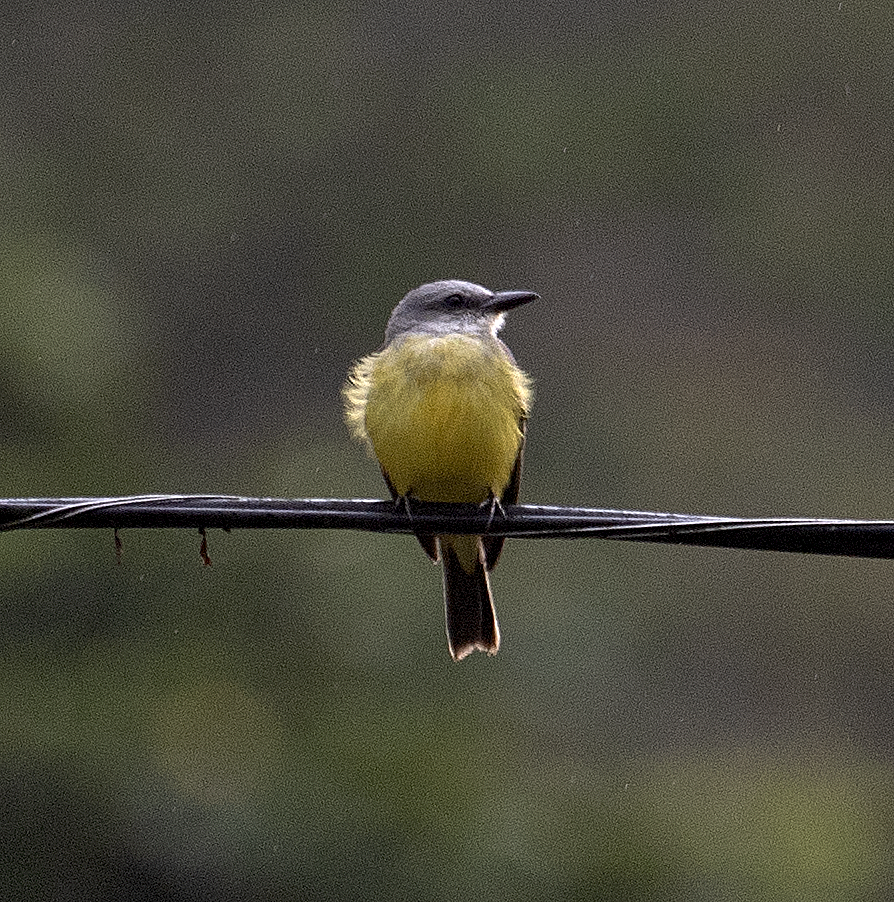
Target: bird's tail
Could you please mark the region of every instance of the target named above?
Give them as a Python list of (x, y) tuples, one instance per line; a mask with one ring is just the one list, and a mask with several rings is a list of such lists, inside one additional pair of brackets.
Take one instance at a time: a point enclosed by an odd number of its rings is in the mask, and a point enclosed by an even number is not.
[(490, 589), (483, 546), (479, 536), (438, 536), (438, 545), (443, 564), (447, 636), (451, 654), (457, 662), (476, 650), (493, 655), (499, 650), (500, 636)]

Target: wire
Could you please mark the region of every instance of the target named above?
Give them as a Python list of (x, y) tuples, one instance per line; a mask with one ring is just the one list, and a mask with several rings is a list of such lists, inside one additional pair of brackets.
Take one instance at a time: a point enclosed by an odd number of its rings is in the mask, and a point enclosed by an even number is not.
[(345, 529), (408, 534), (486, 534), (528, 538), (591, 538), (894, 559), (894, 521), (804, 518), (744, 518), (553, 506), (511, 505), (493, 515), (489, 507), (411, 501), (408, 510), (403, 504), (365, 499), (297, 499), (255, 498), (221, 495), (146, 495), (102, 498), (0, 499), (0, 531), (54, 528), (220, 528), (225, 530), (255, 528)]

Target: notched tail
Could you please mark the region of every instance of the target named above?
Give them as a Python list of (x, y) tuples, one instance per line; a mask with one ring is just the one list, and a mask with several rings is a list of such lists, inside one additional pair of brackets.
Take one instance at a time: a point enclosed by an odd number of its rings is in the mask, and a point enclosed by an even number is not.
[[(439, 537), (438, 543), (443, 561), (446, 622), (448, 639), (451, 655), (458, 662), (476, 650), (483, 651), (490, 655), (496, 654), (499, 648), (500, 636), (484, 561), (484, 551), (479, 537)], [(454, 543), (475, 543), (472, 548), (461, 550), (470, 552), (464, 566)]]

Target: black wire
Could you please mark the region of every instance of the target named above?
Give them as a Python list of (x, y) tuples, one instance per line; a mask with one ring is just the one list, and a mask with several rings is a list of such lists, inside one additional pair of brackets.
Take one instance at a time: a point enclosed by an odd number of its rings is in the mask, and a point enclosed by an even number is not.
[(236, 528), (351, 529), (388, 533), (461, 534), (485, 533), (523, 538), (596, 538), (890, 559), (894, 557), (894, 521), (802, 518), (736, 518), (620, 510), (524, 505), (512, 505), (498, 511), (466, 505), (412, 502), (409, 508), (389, 502), (364, 499), (297, 499), (253, 498), (219, 495), (149, 495), (106, 498), (0, 499), (0, 531), (51, 528)]

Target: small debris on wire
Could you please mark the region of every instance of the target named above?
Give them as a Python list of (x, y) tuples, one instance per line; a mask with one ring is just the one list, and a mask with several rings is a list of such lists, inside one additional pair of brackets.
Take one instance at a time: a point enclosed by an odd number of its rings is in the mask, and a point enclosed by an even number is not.
[(212, 562), (208, 553), (208, 548), (206, 532), (204, 527), (200, 527), (199, 532), (201, 536), (200, 553), (204, 566), (211, 566)]

